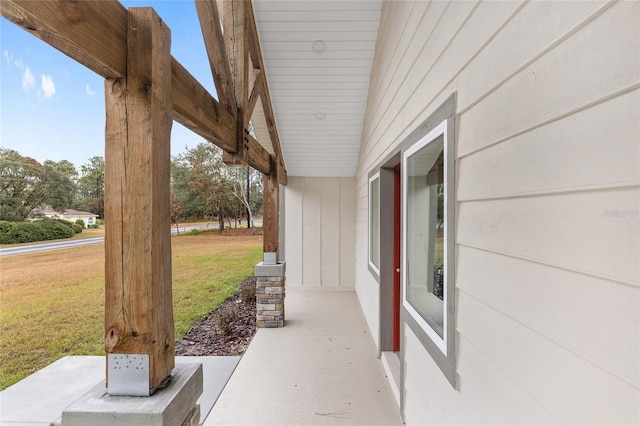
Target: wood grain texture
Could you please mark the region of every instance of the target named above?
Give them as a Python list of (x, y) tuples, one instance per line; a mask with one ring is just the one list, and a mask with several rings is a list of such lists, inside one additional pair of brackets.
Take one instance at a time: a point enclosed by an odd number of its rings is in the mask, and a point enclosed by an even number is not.
[(1, 15), (57, 49), (106, 78), (123, 78), (126, 74), (127, 11), (118, 1), (109, 1), (89, 2), (85, 1), (41, 0), (26, 1), (12, 0), (3, 0), (0, 9)]
[[(5, 17), (105, 78), (110, 79), (125, 77), (127, 68), (127, 11), (118, 1), (72, 1), (68, 0), (28, 1), (7, 0), (2, 2), (1, 13)], [(172, 58), (171, 74), (172, 78), (171, 88), (173, 101), (174, 119), (204, 138), (227, 151), (235, 151), (235, 119), (176, 59)]]
[(174, 331), (171, 289), (171, 258), (169, 204), (170, 148), (170, 136), (172, 123), (170, 31), (151, 8), (130, 8), (129, 13), (127, 68), (129, 74), (124, 85), (121, 80), (107, 81), (107, 142), (105, 179), (107, 227), (106, 232), (106, 265), (105, 348), (107, 353), (148, 354), (150, 358), (150, 389), (158, 386), (174, 367)]
[(247, 23), (248, 49), (253, 68), (260, 71), (260, 81), (256, 80), (256, 86), (252, 92), (250, 100), (257, 101), (257, 97), (252, 96), (254, 91), (261, 100), (265, 118), (273, 150), (276, 156), (277, 162), (277, 177), (280, 184), (287, 185), (287, 175), (286, 168), (281, 146), (270, 94), (266, 76), (264, 63), (259, 41), (255, 18), (251, 2), (248, 2), (246, 11), (247, 15)]
[(223, 9), (223, 20), (225, 44), (230, 63), (230, 69), (233, 79), (233, 87), (237, 111), (236, 116), (236, 150), (223, 153), (224, 164), (242, 166), (248, 164), (248, 151), (246, 135), (249, 133), (248, 126), (250, 115), (246, 108), (248, 103), (249, 71), (248, 32), (246, 11), (247, 7), (247, 0), (235, 0), (226, 3)]
[(249, 134), (246, 137), (246, 148), (248, 152), (248, 161), (250, 166), (266, 175), (270, 174), (272, 169), (272, 157), (257, 140)]
[(171, 70), (172, 78), (173, 118), (177, 121), (204, 138), (226, 151), (236, 151), (235, 139), (236, 131), (235, 125), (236, 121), (235, 117), (219, 104), (207, 90), (173, 57)]
[(279, 184), (277, 180), (276, 168), (272, 168), (272, 173), (263, 175), (263, 250), (265, 253), (270, 252), (276, 253), (276, 260), (280, 261), (279, 256)]
[(262, 93), (264, 89), (264, 74), (259, 70), (254, 69), (251, 74), (250, 83), (250, 94), (247, 103), (246, 109), (249, 117), (253, 116), (256, 104)]
[(217, 4), (214, 0), (196, 0), (195, 4), (213, 77), (219, 101), (228, 111), (235, 115), (237, 107), (234, 91), (234, 82), (226, 49), (223, 31), (220, 22), (221, 19)]

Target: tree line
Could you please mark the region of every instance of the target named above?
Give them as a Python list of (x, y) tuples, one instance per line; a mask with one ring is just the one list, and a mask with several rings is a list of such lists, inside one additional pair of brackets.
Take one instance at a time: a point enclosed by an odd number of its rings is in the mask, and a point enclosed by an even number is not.
[[(34, 211), (46, 205), (60, 212), (72, 209), (90, 212), (104, 219), (104, 157), (94, 156), (78, 169), (69, 160), (39, 162), (32, 158), (22, 155), (16, 150), (0, 148), (0, 221), (23, 221), (34, 216)], [(242, 217), (250, 218), (262, 209), (262, 175), (250, 167), (228, 167), (223, 163), (221, 150), (212, 144), (202, 143), (193, 148), (186, 148), (184, 152), (171, 159), (171, 216), (174, 223), (189, 220), (217, 220), (221, 229), (232, 220), (236, 223)]]

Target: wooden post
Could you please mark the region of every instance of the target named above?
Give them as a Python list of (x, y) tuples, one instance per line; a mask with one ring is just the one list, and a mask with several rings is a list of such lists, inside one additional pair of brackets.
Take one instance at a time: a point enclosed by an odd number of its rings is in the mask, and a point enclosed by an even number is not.
[(223, 22), (228, 49), (228, 56), (231, 63), (231, 71), (233, 75), (233, 82), (237, 112), (237, 128), (236, 132), (237, 150), (233, 153), (223, 151), (223, 160), (225, 164), (237, 166), (244, 166), (248, 164), (249, 152), (249, 129), (248, 124), (251, 118), (247, 109), (248, 104), (249, 74), (248, 28), (247, 23), (247, 0), (233, 0), (226, 3), (223, 12)]
[(263, 253), (276, 252), (276, 261), (280, 261), (279, 254), (279, 184), (276, 164), (277, 159), (272, 158), (272, 163), (270, 169), (270, 174), (263, 174)]
[(169, 206), (170, 150), (170, 137), (172, 122), (170, 31), (152, 8), (131, 8), (128, 13), (127, 58), (127, 79), (107, 79), (105, 83), (106, 108), (105, 209), (106, 234), (105, 239), (105, 349), (108, 354), (147, 354), (149, 358), (149, 389), (154, 389), (166, 379), (174, 366), (174, 331), (171, 288), (171, 259)]

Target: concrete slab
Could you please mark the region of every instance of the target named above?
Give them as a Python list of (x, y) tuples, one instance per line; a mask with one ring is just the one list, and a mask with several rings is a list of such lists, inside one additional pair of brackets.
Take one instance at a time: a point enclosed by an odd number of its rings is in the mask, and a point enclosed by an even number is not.
[(239, 362), (241, 357), (237, 356), (178, 356), (176, 359), (176, 364), (185, 363), (201, 363), (203, 367), (203, 375), (204, 379), (203, 388), (203, 392), (197, 402), (200, 406), (201, 412), (201, 418), (200, 423), (201, 425), (213, 407)]
[[(22, 425), (44, 425), (59, 424), (63, 410), (105, 379), (105, 356), (68, 356), (57, 361), (10, 387), (0, 393), (0, 425), (5, 426)], [(188, 357), (178, 356), (175, 364), (188, 363), (202, 363), (204, 382), (203, 393), (198, 400), (201, 407), (201, 424), (205, 419), (237, 365), (241, 357)]]
[(299, 425), (325, 424), (402, 425), (399, 410), (380, 361), (376, 356), (376, 347), (367, 327), (355, 294), (351, 292), (310, 292), (294, 290), (288, 293), (286, 301), (287, 319), (285, 327), (278, 329), (259, 329), (252, 342), (215, 406), (205, 421), (204, 425)]
[(201, 395), (203, 382), (202, 365), (198, 363), (177, 363), (172, 372), (172, 378), (165, 387), (150, 396), (114, 396), (107, 393), (104, 382), (98, 384), (80, 398), (64, 409), (62, 416), (62, 426), (110, 426), (131, 425), (146, 426), (169, 425), (180, 425), (185, 421), (195, 406), (197, 399)]
[(17, 424), (49, 425), (58, 421), (64, 408), (72, 403), (83, 395), (92, 387), (105, 379), (105, 357), (82, 357), (70, 356), (60, 359), (10, 387), (0, 393), (0, 422), (1, 426)]

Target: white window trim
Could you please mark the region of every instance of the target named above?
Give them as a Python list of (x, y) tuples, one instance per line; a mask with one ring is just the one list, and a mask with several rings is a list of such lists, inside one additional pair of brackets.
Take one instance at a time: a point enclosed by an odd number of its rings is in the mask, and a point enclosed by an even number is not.
[[(408, 179), (407, 172), (407, 161), (410, 156), (429, 144), (442, 135), (444, 139), (443, 143), (444, 147), (444, 157), (445, 195), (450, 189), (447, 175), (448, 167), (446, 159), (452, 154), (448, 152), (448, 142), (447, 121), (446, 119), (437, 126), (408, 149), (402, 155), (402, 232), (402, 254), (403, 264), (401, 268), (402, 302), (405, 309), (420, 326), (443, 354), (447, 357), (448, 313), (446, 308), (448, 305), (448, 286), (452, 284), (448, 282), (448, 270), (454, 265), (447, 265), (448, 253), (448, 244), (444, 243), (444, 260), (445, 264), (444, 273), (444, 279), (443, 304), (445, 308), (443, 311), (443, 338), (439, 335), (415, 309), (409, 302), (407, 298), (407, 280), (406, 273), (407, 269), (406, 265), (407, 253), (407, 227), (406, 212)], [(444, 234), (444, 242), (449, 241), (450, 224), (445, 219)], [(444, 211), (447, 212), (449, 207), (446, 195), (444, 198)]]
[[(380, 221), (380, 174), (381, 173), (377, 172), (368, 179), (368, 249), (368, 263), (370, 268), (379, 276), (380, 272), (379, 267), (374, 264), (371, 257), (372, 239), (371, 231), (372, 217), (371, 187), (373, 182), (377, 179), (378, 181), (378, 217)], [(378, 234), (378, 251), (380, 254), (380, 227), (379, 225)]]

